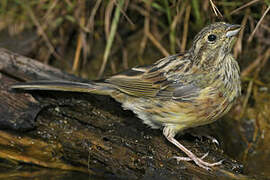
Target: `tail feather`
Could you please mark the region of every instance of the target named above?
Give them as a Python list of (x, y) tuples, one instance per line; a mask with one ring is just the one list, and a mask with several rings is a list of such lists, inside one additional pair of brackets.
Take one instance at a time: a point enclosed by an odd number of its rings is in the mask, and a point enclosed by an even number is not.
[(24, 91), (31, 90), (40, 90), (59, 91), (78, 92), (82, 92), (98, 94), (106, 95), (110, 95), (114, 88), (110, 87), (108, 84), (104, 83), (89, 82), (89, 83), (74, 82), (68, 81), (32, 81), (34, 82), (21, 83), (15, 84), (10, 87), (11, 89), (18, 90), (26, 90)]

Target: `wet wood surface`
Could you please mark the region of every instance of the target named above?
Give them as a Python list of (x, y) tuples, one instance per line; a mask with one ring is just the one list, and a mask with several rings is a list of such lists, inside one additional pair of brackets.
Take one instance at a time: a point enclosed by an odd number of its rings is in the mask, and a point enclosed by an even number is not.
[(220, 147), (205, 138), (200, 139), (187, 135), (176, 138), (199, 157), (208, 152), (207, 161), (212, 162), (224, 159), (223, 165), (215, 167), (212, 171), (207, 171), (198, 167), (193, 162), (177, 162), (171, 157), (176, 156), (186, 156), (162, 136), (162, 130), (152, 130), (141, 122), (132, 112), (122, 110), (121, 105), (109, 97), (82, 93), (52, 92), (45, 91), (15, 92), (10, 90), (9, 86), (17, 82), (45, 79), (60, 80), (87, 81), (61, 71), (26, 57), (18, 55), (4, 49), (0, 49), (0, 149), (0, 159), (6, 161), (14, 167), (25, 164), (31, 164), (47, 168), (77, 171), (101, 177), (120, 179), (224, 179), (247, 179), (241, 174), (242, 168), (241, 164), (225, 155)]

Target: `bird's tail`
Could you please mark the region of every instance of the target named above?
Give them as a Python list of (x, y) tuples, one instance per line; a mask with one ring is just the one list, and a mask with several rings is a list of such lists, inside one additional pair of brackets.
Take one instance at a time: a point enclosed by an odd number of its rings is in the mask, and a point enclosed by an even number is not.
[(16, 90), (26, 90), (24, 91), (31, 90), (40, 90), (59, 91), (78, 92), (82, 92), (89, 93), (105, 95), (111, 95), (111, 94), (115, 89), (108, 84), (107, 83), (90, 81), (91, 82), (83, 83), (79, 82), (63, 81), (49, 81), (45, 80), (47, 81), (36, 81), (24, 83), (20, 83), (12, 85), (10, 88)]

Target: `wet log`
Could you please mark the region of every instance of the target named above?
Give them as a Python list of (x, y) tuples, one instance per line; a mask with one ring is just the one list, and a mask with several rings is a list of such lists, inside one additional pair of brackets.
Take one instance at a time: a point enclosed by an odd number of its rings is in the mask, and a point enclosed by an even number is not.
[(188, 135), (178, 137), (179, 141), (200, 157), (207, 152), (209, 153), (205, 160), (212, 162), (224, 159), (223, 165), (215, 167), (210, 172), (198, 167), (192, 162), (177, 162), (171, 157), (176, 156), (184, 156), (184, 154), (166, 140), (160, 130), (152, 130), (141, 122), (132, 112), (122, 110), (121, 105), (109, 97), (82, 93), (54, 92), (45, 91), (15, 92), (9, 90), (9, 86), (17, 82), (44, 79), (57, 79), (88, 82), (86, 80), (73, 76), (29, 58), (16, 54), (4, 49), (0, 49), (0, 146), (0, 159), (13, 165), (32, 164), (48, 168), (55, 168), (67, 170), (74, 170), (90, 174), (95, 176), (127, 179), (214, 179), (229, 178), (239, 179), (246, 178), (241, 174), (242, 168), (241, 164), (226, 156), (223, 152), (221, 147), (204, 138), (202, 140)]

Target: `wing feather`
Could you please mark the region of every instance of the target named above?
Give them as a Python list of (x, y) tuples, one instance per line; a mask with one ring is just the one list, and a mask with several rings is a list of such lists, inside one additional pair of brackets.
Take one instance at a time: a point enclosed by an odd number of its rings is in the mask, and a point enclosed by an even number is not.
[[(136, 67), (129, 70), (123, 73), (120, 73), (109, 78), (104, 81), (115, 86), (116, 89), (129, 95), (139, 97), (147, 97), (158, 98), (171, 99), (179, 101), (187, 101), (197, 97), (202, 87), (197, 83), (199, 80), (195, 78), (205, 77), (200, 74), (203, 72), (199, 72), (197, 68), (193, 68), (191, 61), (187, 58), (183, 58), (183, 56), (178, 54), (178, 55), (169, 56), (157, 62), (151, 66), (143, 67)], [(186, 71), (188, 67), (189, 71)], [(169, 70), (173, 69), (173, 71)], [(181, 76), (178, 75), (181, 74)], [(189, 75), (192, 74), (192, 76)]]

